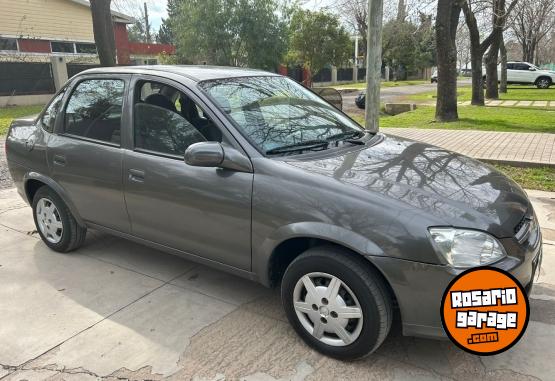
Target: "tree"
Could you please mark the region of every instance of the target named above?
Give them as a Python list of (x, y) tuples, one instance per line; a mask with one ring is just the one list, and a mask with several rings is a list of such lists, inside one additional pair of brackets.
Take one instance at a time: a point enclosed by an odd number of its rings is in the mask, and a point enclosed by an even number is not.
[(507, 93), (507, 65), (508, 57), (504, 39), (503, 34), (501, 37), (500, 49), (499, 50), (500, 54), (501, 66), (501, 76), (499, 80), (500, 81), (499, 86), (499, 92), (502, 93)]
[(435, 56), (434, 52), (435, 44), (435, 40), (431, 20), (431, 16), (420, 14), (420, 24), (418, 25), (408, 20), (397, 19), (393, 19), (386, 23), (383, 28), (383, 42), (382, 46), (383, 56), (383, 62), (394, 69), (394, 76), (396, 80), (401, 80), (406, 79), (408, 72), (414, 71), (425, 67), (429, 67), (435, 64)]
[(162, 22), (159, 28), (159, 30), (156, 36), (156, 39), (158, 43), (165, 44), (174, 44), (174, 38), (173, 31), (169, 23), (169, 19), (162, 19)]
[(461, 23), (458, 28), (456, 39), (457, 53), (458, 58), (457, 59), (459, 63), (459, 72), (463, 69), (468, 69), (468, 65), (471, 61), (470, 54), (470, 45), (468, 29), (464, 23)]
[(111, 10), (111, 0), (90, 0), (90, 5), (92, 16), (94, 37), (101, 66), (115, 66), (116, 62), (116, 56), (114, 30), (113, 26)]
[(157, 34), (157, 42), (165, 44), (175, 44), (176, 28), (175, 24), (177, 20), (183, 0), (168, 0), (167, 5), (167, 10), (168, 18), (162, 20), (161, 25)]
[(175, 28), (175, 35), (178, 54), (181, 62), (203, 62), (220, 65), (247, 66), (271, 70), (275, 70), (280, 62), (286, 47), (286, 31), (285, 26), (276, 11), (277, 5), (275, 0), (182, 0), (176, 19), (170, 21), (170, 25)]
[[(497, 60), (501, 37), (507, 16), (517, 3), (517, 0), (513, 0), (509, 8), (505, 11), (505, 0), (493, 0), (485, 2), (480, 0), (464, 0), (462, 3), (462, 8), (470, 35), (472, 74), (472, 105), (484, 106), (483, 73), (482, 67), (483, 63), (484, 55), (493, 43), (494, 46), (489, 57), (489, 66), (487, 79), (490, 83), (489, 88), (497, 87)], [(483, 41), (480, 41), (480, 30), (476, 15), (485, 10), (491, 10), (491, 31)], [(494, 96), (490, 91), (489, 95)], [(491, 63), (495, 60), (495, 64)]]
[(436, 107), (436, 120), (446, 122), (458, 120), (457, 99), (457, 60), (456, 35), (461, 9), (460, 4), (458, 0), (437, 0), (436, 33), (437, 56), (438, 78), (437, 96)]
[(507, 9), (505, 9), (505, 0), (493, 0), (492, 9), (493, 7), (492, 21), (493, 37), (488, 52), (485, 57), (486, 71), (486, 97), (490, 99), (499, 99), (498, 76), (498, 72), (497, 70), (500, 50), (503, 37), (503, 32), (505, 28), (506, 21), (508, 16), (516, 5), (518, 0), (513, 0)]
[(290, 56), (294, 56), (308, 68), (313, 75), (328, 64), (336, 65), (337, 66), (347, 61), (351, 56), (352, 49), (350, 37), (346, 30), (340, 24), (338, 19), (334, 16), (328, 13), (320, 11), (316, 12), (305, 10), (297, 10), (293, 16), (291, 21), (290, 32)]
[(136, 20), (132, 25), (128, 27), (128, 37), (131, 42), (146, 42), (147, 40), (145, 29), (143, 22), (139, 20)]
[(368, 0), (340, 0), (336, 3), (335, 10), (342, 18), (346, 25), (347, 25), (360, 36), (361, 39), (359, 45), (359, 54), (366, 56), (368, 27)]
[(522, 60), (531, 63), (537, 63), (537, 51), (542, 41), (555, 26), (555, 1), (551, 0), (521, 0), (515, 11), (516, 15), (511, 23), (511, 28), (521, 47), (522, 53)]

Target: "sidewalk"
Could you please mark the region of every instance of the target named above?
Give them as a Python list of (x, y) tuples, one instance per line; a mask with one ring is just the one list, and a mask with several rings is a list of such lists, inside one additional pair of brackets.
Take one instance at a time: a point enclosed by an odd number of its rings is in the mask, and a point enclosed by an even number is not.
[(474, 158), (497, 163), (514, 164), (518, 163), (536, 166), (546, 166), (555, 167), (555, 134), (535, 133), (497, 132), (464, 130), (419, 129), (407, 128), (382, 128), (382, 132), (423, 142), (434, 145), (466, 155)]
[[(486, 106), (501, 107), (531, 107), (538, 108), (542, 107), (551, 108), (555, 108), (555, 101), (541, 101), (519, 100), (521, 101), (513, 100), (486, 100), (485, 103)], [(466, 101), (464, 102), (459, 102), (459, 105), (463, 106), (467, 106), (471, 105), (471, 101)]]

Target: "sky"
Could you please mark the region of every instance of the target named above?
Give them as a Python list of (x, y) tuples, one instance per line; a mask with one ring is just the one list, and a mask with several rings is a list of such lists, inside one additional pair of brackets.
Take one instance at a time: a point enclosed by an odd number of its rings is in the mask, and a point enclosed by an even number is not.
[(147, 4), (150, 22), (154, 30), (157, 31), (161, 25), (162, 19), (167, 17), (167, 0), (113, 0), (113, 9), (121, 12), (136, 18), (140, 18), (143, 5), (146, 1)]
[[(121, 12), (136, 18), (139, 18), (141, 14), (141, 8), (146, 1), (150, 20), (153, 30), (157, 31), (161, 25), (162, 19), (167, 17), (167, 0), (113, 0), (115, 9)], [(305, 0), (303, 6), (304, 8), (313, 10), (323, 8), (334, 3), (334, 0)]]

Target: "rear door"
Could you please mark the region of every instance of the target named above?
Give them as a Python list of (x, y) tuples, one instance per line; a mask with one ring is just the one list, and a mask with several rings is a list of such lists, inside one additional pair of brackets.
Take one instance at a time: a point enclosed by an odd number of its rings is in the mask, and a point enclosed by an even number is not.
[(58, 131), (49, 142), (47, 156), (53, 179), (65, 189), (83, 219), (88, 222), (100, 225), (123, 232), (131, 231), (123, 197), (122, 169), (123, 151), (121, 147), (122, 127), (125, 123), (125, 97), (130, 77), (125, 75), (101, 75), (96, 77), (85, 76), (78, 78), (71, 86), (62, 116), (62, 122), (57, 126)]

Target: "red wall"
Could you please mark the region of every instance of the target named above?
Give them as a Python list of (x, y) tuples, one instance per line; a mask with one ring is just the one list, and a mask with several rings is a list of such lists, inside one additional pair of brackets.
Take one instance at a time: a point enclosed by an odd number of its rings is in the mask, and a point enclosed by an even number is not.
[[(117, 61), (118, 65), (128, 65), (131, 63), (130, 54), (152, 55), (153, 57), (157, 56), (163, 52), (170, 54), (175, 54), (175, 46), (166, 44), (152, 44), (129, 42), (127, 29), (127, 25), (122, 23), (114, 23), (114, 33), (116, 49)], [(20, 52), (46, 53), (51, 53), (50, 41), (46, 40), (30, 39), (19, 39), (18, 41)]]
[(129, 42), (129, 49), (132, 54), (136, 54), (157, 55), (163, 52), (170, 54), (175, 54), (175, 46), (167, 44), (151, 44), (143, 43)]
[(22, 52), (45, 53), (51, 53), (51, 48), (49, 40), (26, 39), (18, 39), (19, 50)]
[(119, 65), (130, 65), (130, 49), (129, 47), (130, 43), (128, 37), (127, 27), (126, 24), (120, 23), (114, 23), (114, 33), (116, 49), (117, 61)]

